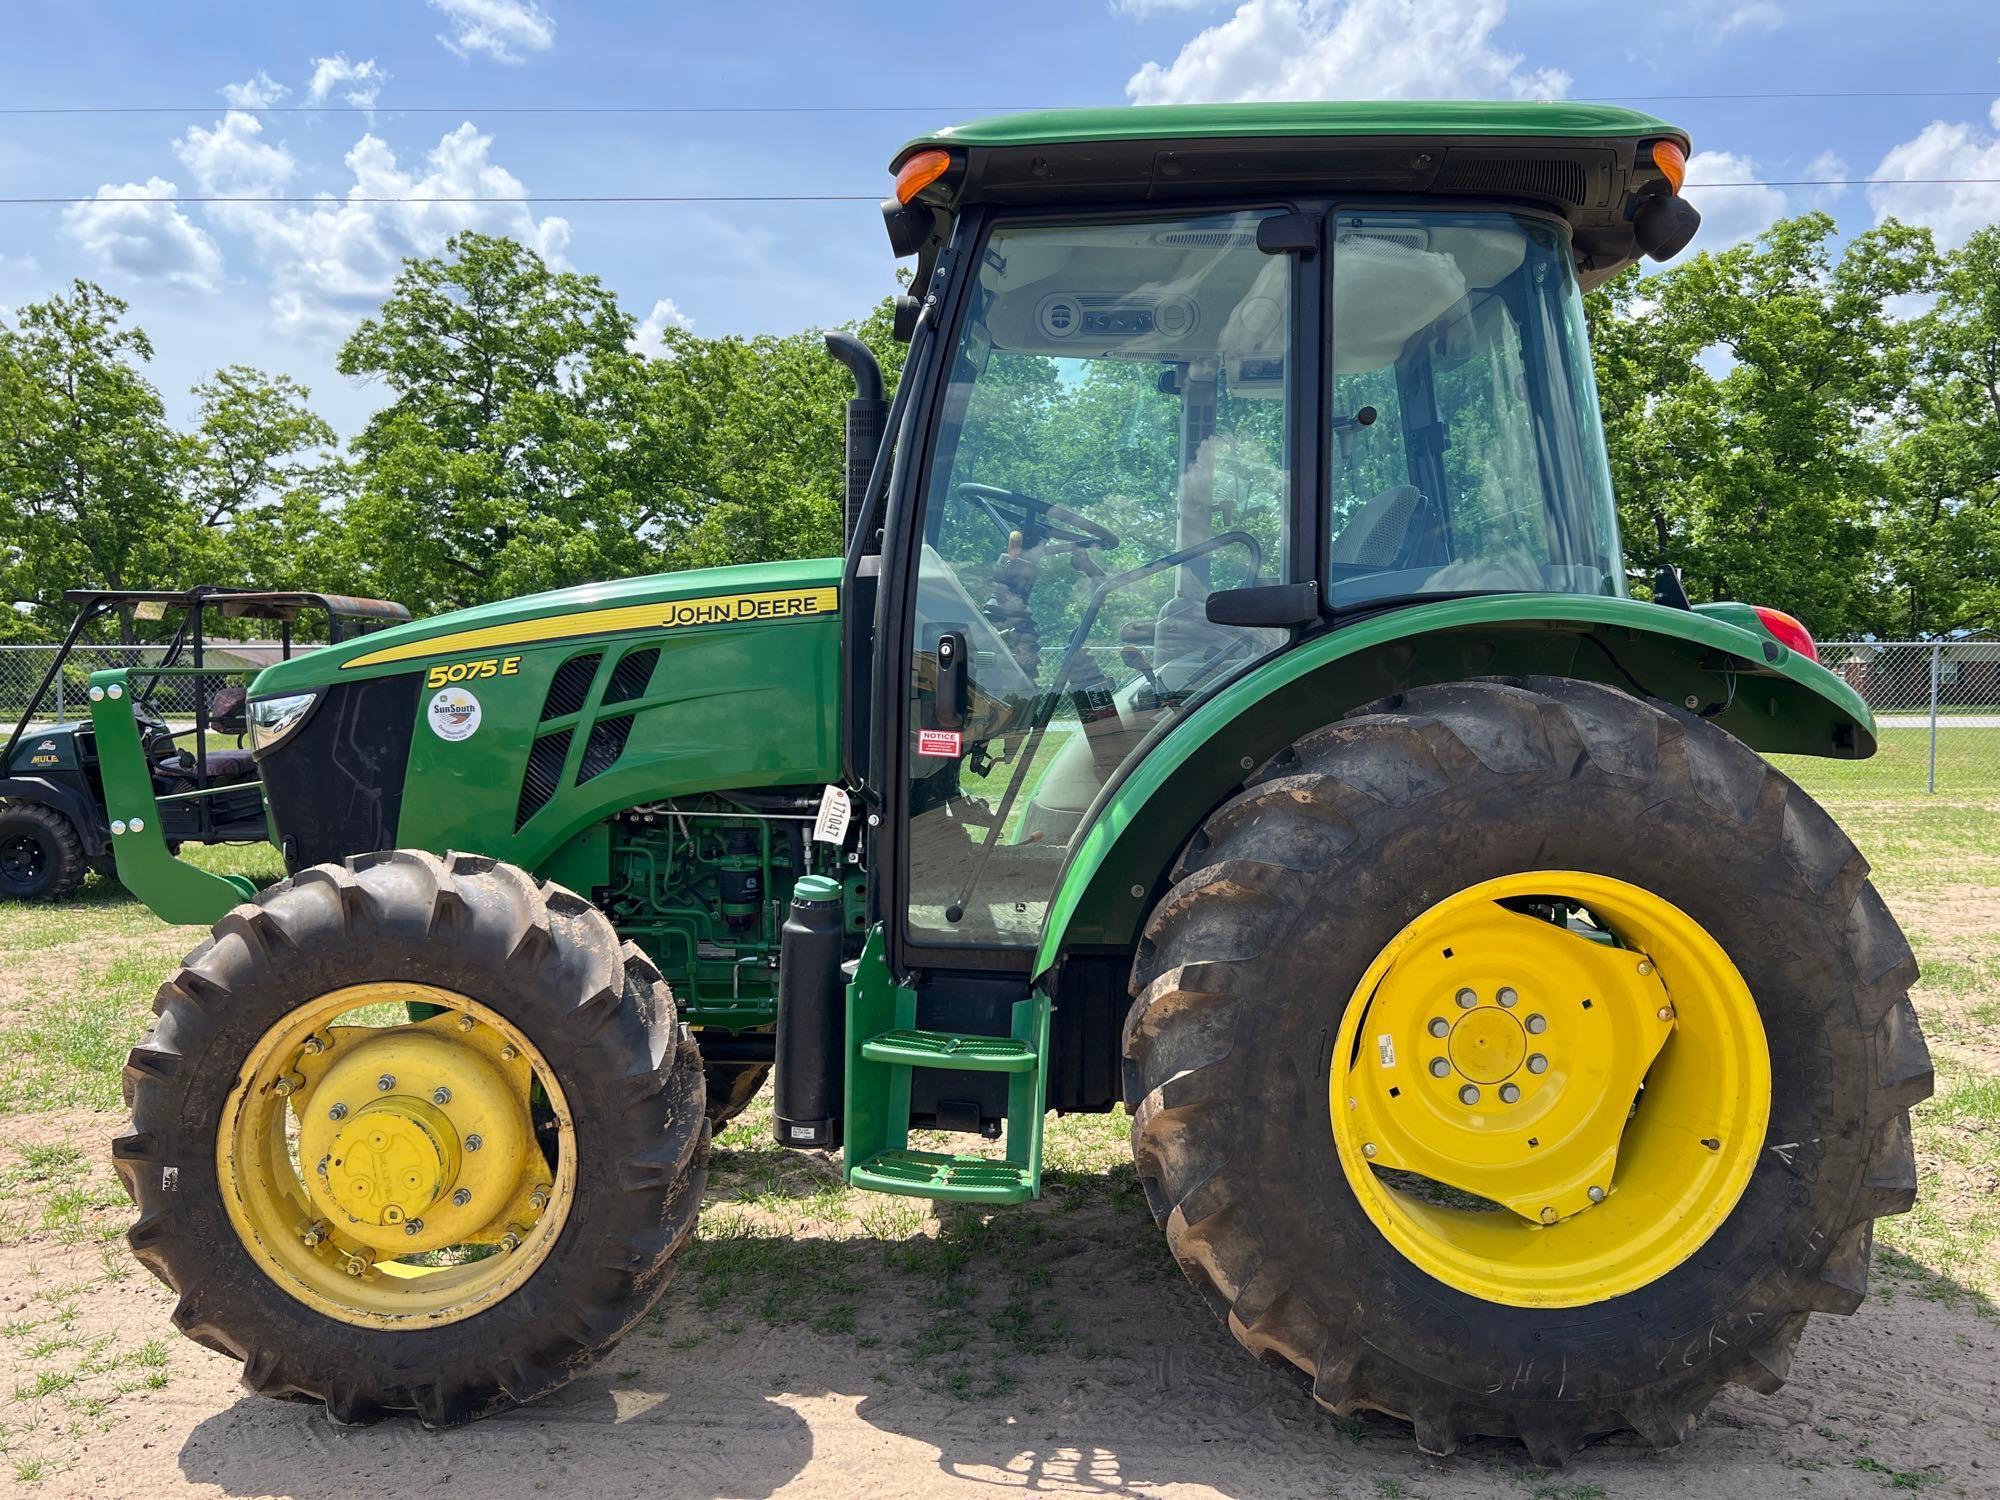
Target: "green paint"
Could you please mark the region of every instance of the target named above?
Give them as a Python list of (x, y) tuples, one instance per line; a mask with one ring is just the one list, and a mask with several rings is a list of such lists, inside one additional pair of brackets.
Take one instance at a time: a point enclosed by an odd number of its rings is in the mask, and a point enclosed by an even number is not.
[(132, 697), (126, 668), (91, 674), (90, 688), (102, 694), (91, 703), (107, 815), (114, 825), (125, 824), (125, 832), (113, 834), (112, 845), (120, 882), (164, 921), (171, 923), (211, 925), (235, 906), (256, 896), (256, 885), (246, 877), (217, 875), (175, 858), (165, 846), (148, 763), (132, 709)]
[[(954, 1201), (1006, 1204), (1040, 1196), (1042, 1135), (1046, 1111), (1046, 1073), (1051, 1005), (1040, 990), (1013, 1005), (1008, 1038), (916, 1030), (914, 990), (896, 985), (885, 964), (882, 928), (872, 929), (847, 992), (847, 1022), (843, 1180), (860, 1189)], [(1004, 1159), (909, 1150), (908, 1133), (911, 1070), (919, 1066), (1009, 1074)]]
[(1762, 752), (1859, 758), (1874, 753), (1874, 722), (1868, 706), (1847, 682), (1781, 645), (1767, 661), (1768, 638), (1711, 616), (1638, 601), (1582, 595), (1510, 594), (1414, 605), (1324, 635), (1262, 664), (1173, 725), (1100, 809), (1074, 849), (1045, 922), (1033, 972), (1044, 973), (1067, 947), (1083, 943), (1130, 946), (1175, 852), (1202, 817), (1263, 761), (1301, 735), (1376, 699), (1414, 685), (1501, 674), (1571, 676), (1647, 693), (1679, 706), (1691, 695), (1714, 722)]
[(1224, 138), (1450, 136), (1586, 140), (1606, 138), (1671, 137), (1687, 143), (1686, 132), (1650, 115), (1611, 106), (1570, 102), (1432, 101), (1305, 101), (1068, 109), (1028, 112), (992, 117), (924, 134), (906, 143), (892, 159), (892, 171), (910, 152), (929, 146), (1015, 147), (1099, 142)]

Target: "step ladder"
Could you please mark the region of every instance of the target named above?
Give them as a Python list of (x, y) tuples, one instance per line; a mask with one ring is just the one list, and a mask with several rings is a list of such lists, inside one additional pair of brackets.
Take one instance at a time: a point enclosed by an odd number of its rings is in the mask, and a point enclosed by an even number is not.
[[(872, 930), (848, 988), (843, 1176), (852, 1186), (872, 1191), (961, 1202), (1011, 1204), (1040, 1196), (1050, 1002), (1039, 992), (1013, 1004), (1009, 1036), (963, 1034), (916, 1028), (916, 992), (895, 984), (884, 961), (882, 928)], [(912, 1070), (927, 1067), (1009, 1075), (1004, 1158), (911, 1150), (908, 1141)]]

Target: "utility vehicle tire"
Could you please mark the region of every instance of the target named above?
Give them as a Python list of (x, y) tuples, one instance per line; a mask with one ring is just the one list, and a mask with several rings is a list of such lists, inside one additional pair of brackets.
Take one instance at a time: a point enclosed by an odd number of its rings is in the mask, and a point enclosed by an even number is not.
[[(1775, 1391), (1810, 1312), (1852, 1313), (1864, 1297), (1874, 1219), (1910, 1209), (1917, 1188), (1907, 1109), (1932, 1091), (1931, 1061), (1906, 992), (1917, 968), (1860, 855), (1825, 812), (1758, 754), (1697, 716), (1574, 679), (1425, 686), (1359, 710), (1280, 752), (1208, 818), (1181, 855), (1137, 950), (1123, 1055), (1137, 1169), (1177, 1261), (1242, 1344), (1309, 1377), (1316, 1401), (1339, 1414), (1369, 1408), (1411, 1420), (1421, 1449), (1446, 1454), (1472, 1435), (1516, 1436), (1537, 1463), (1556, 1466), (1591, 1436), (1631, 1427), (1657, 1447), (1678, 1444), (1726, 1382)], [(1452, 912), (1524, 872), (1574, 872), (1577, 885), (1670, 904), (1715, 941), (1741, 982), (1692, 985), (1577, 927), (1535, 917), (1533, 897), (1469, 907), (1465, 920), (1524, 935), (1530, 951), (1615, 966), (1619, 984), (1663, 984), (1672, 1027), (1640, 1093), (1600, 1090), (1624, 1135), (1611, 1188), (1546, 1229), (1520, 1214), (1435, 1192), (1460, 1166), (1425, 1181), (1380, 1172), (1375, 1143), (1336, 1144), (1340, 1110), (1419, 1131), (1484, 1131), (1505, 1112), (1487, 1082), (1459, 1078), (1458, 1019), (1479, 1014), (1490, 1038), (1515, 1025), (1549, 1056), (1512, 1086), (1525, 1109), (1542, 1087), (1574, 1089), (1556, 1043), (1606, 1021), (1606, 992), (1564, 997), (1532, 965), (1514, 989), (1399, 989), (1399, 974), (1474, 973), (1488, 950), (1431, 942), (1430, 911)], [(1628, 1268), (1623, 1283), (1542, 1301), (1513, 1287), (1466, 1287), (1513, 1270), (1469, 1256), (1467, 1274), (1440, 1278), (1403, 1247), (1443, 1257), (1484, 1227), (1556, 1265), (1571, 1227), (1624, 1255), (1613, 1229), (1678, 1236), (1689, 1212), (1632, 1216), (1656, 1185), (1639, 1179), (1641, 1128), (1705, 1183), (1704, 1153), (1743, 1163), (1736, 1197), (1690, 1198), (1716, 1215), (1694, 1241)], [(1759, 1022), (1769, 1066), (1741, 1072), (1741, 1095), (1768, 1089), (1768, 1119), (1725, 1141), (1648, 1107), (1673, 1089), (1715, 1088), (1675, 1063), (1675, 1048), (1710, 1047), (1730, 1003), (1711, 994), (1742, 992), (1737, 1039), (1752, 1052)], [(1492, 1125), (1488, 1138), (1539, 1172), (1532, 1141)], [(1416, 1007), (1408, 1044), (1387, 1033), (1403, 995)], [(1650, 1002), (1627, 1018), (1643, 1033)]]
[[(116, 1166), (140, 1213), (128, 1237), (136, 1255), (179, 1295), (173, 1322), (198, 1343), (243, 1361), (243, 1384), (259, 1394), (320, 1400), (341, 1424), (412, 1410), (428, 1428), (462, 1423), (554, 1391), (611, 1348), (657, 1300), (696, 1224), (709, 1152), (698, 1051), (656, 969), (583, 898), (490, 858), (398, 851), (308, 868), (231, 911), (158, 992), (156, 1021), (125, 1066), (133, 1120), (112, 1146)], [(440, 1007), (409, 1023), (402, 1000)], [(391, 1214), (382, 1195), (404, 1191), (417, 1194)], [(302, 1186), (314, 1156), (321, 1166), (319, 1188)], [(397, 1226), (414, 1238), (372, 1247)], [(425, 1257), (440, 1234), (457, 1247)]]
[(720, 1131), (752, 1103), (771, 1071), (771, 1064), (764, 1063), (704, 1062), (705, 1110), (712, 1134)]
[(32, 802), (0, 802), (0, 899), (52, 901), (68, 898), (82, 884), (87, 868), (81, 845), (70, 819), (53, 809)]

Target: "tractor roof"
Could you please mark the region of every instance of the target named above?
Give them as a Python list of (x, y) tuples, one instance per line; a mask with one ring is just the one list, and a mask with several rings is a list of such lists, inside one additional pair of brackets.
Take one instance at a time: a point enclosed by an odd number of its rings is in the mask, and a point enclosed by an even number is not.
[(1287, 194), (1367, 194), (1520, 201), (1555, 212), (1568, 220), (1586, 285), (1638, 258), (1630, 220), (1633, 199), (1669, 186), (1652, 156), (1651, 143), (1665, 139), (1688, 151), (1687, 133), (1653, 116), (1613, 106), (1577, 103), (1447, 101), (1307, 101), (1054, 110), (1000, 116), (930, 132), (905, 143), (889, 164), (895, 172), (917, 153), (943, 147), (953, 164), (915, 197), (947, 215), (970, 203), (1111, 207), (1153, 201)]

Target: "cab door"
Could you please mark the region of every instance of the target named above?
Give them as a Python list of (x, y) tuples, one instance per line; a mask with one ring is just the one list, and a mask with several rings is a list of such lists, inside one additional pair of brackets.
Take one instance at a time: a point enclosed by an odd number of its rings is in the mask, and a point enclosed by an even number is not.
[(944, 330), (929, 411), (898, 496), (907, 582), (885, 606), (883, 699), (893, 748), (894, 900), (904, 963), (953, 967), (1025, 968), (1059, 874), (1095, 800), (1196, 702), (1290, 639), (1289, 629), (1216, 623), (1206, 607), (1213, 593), (1293, 580), (1300, 467), (1293, 410), (1299, 387), (1298, 260), (1259, 248), (1259, 223), (1286, 210), (1261, 208), (1076, 220), (1001, 217), (973, 233)]

